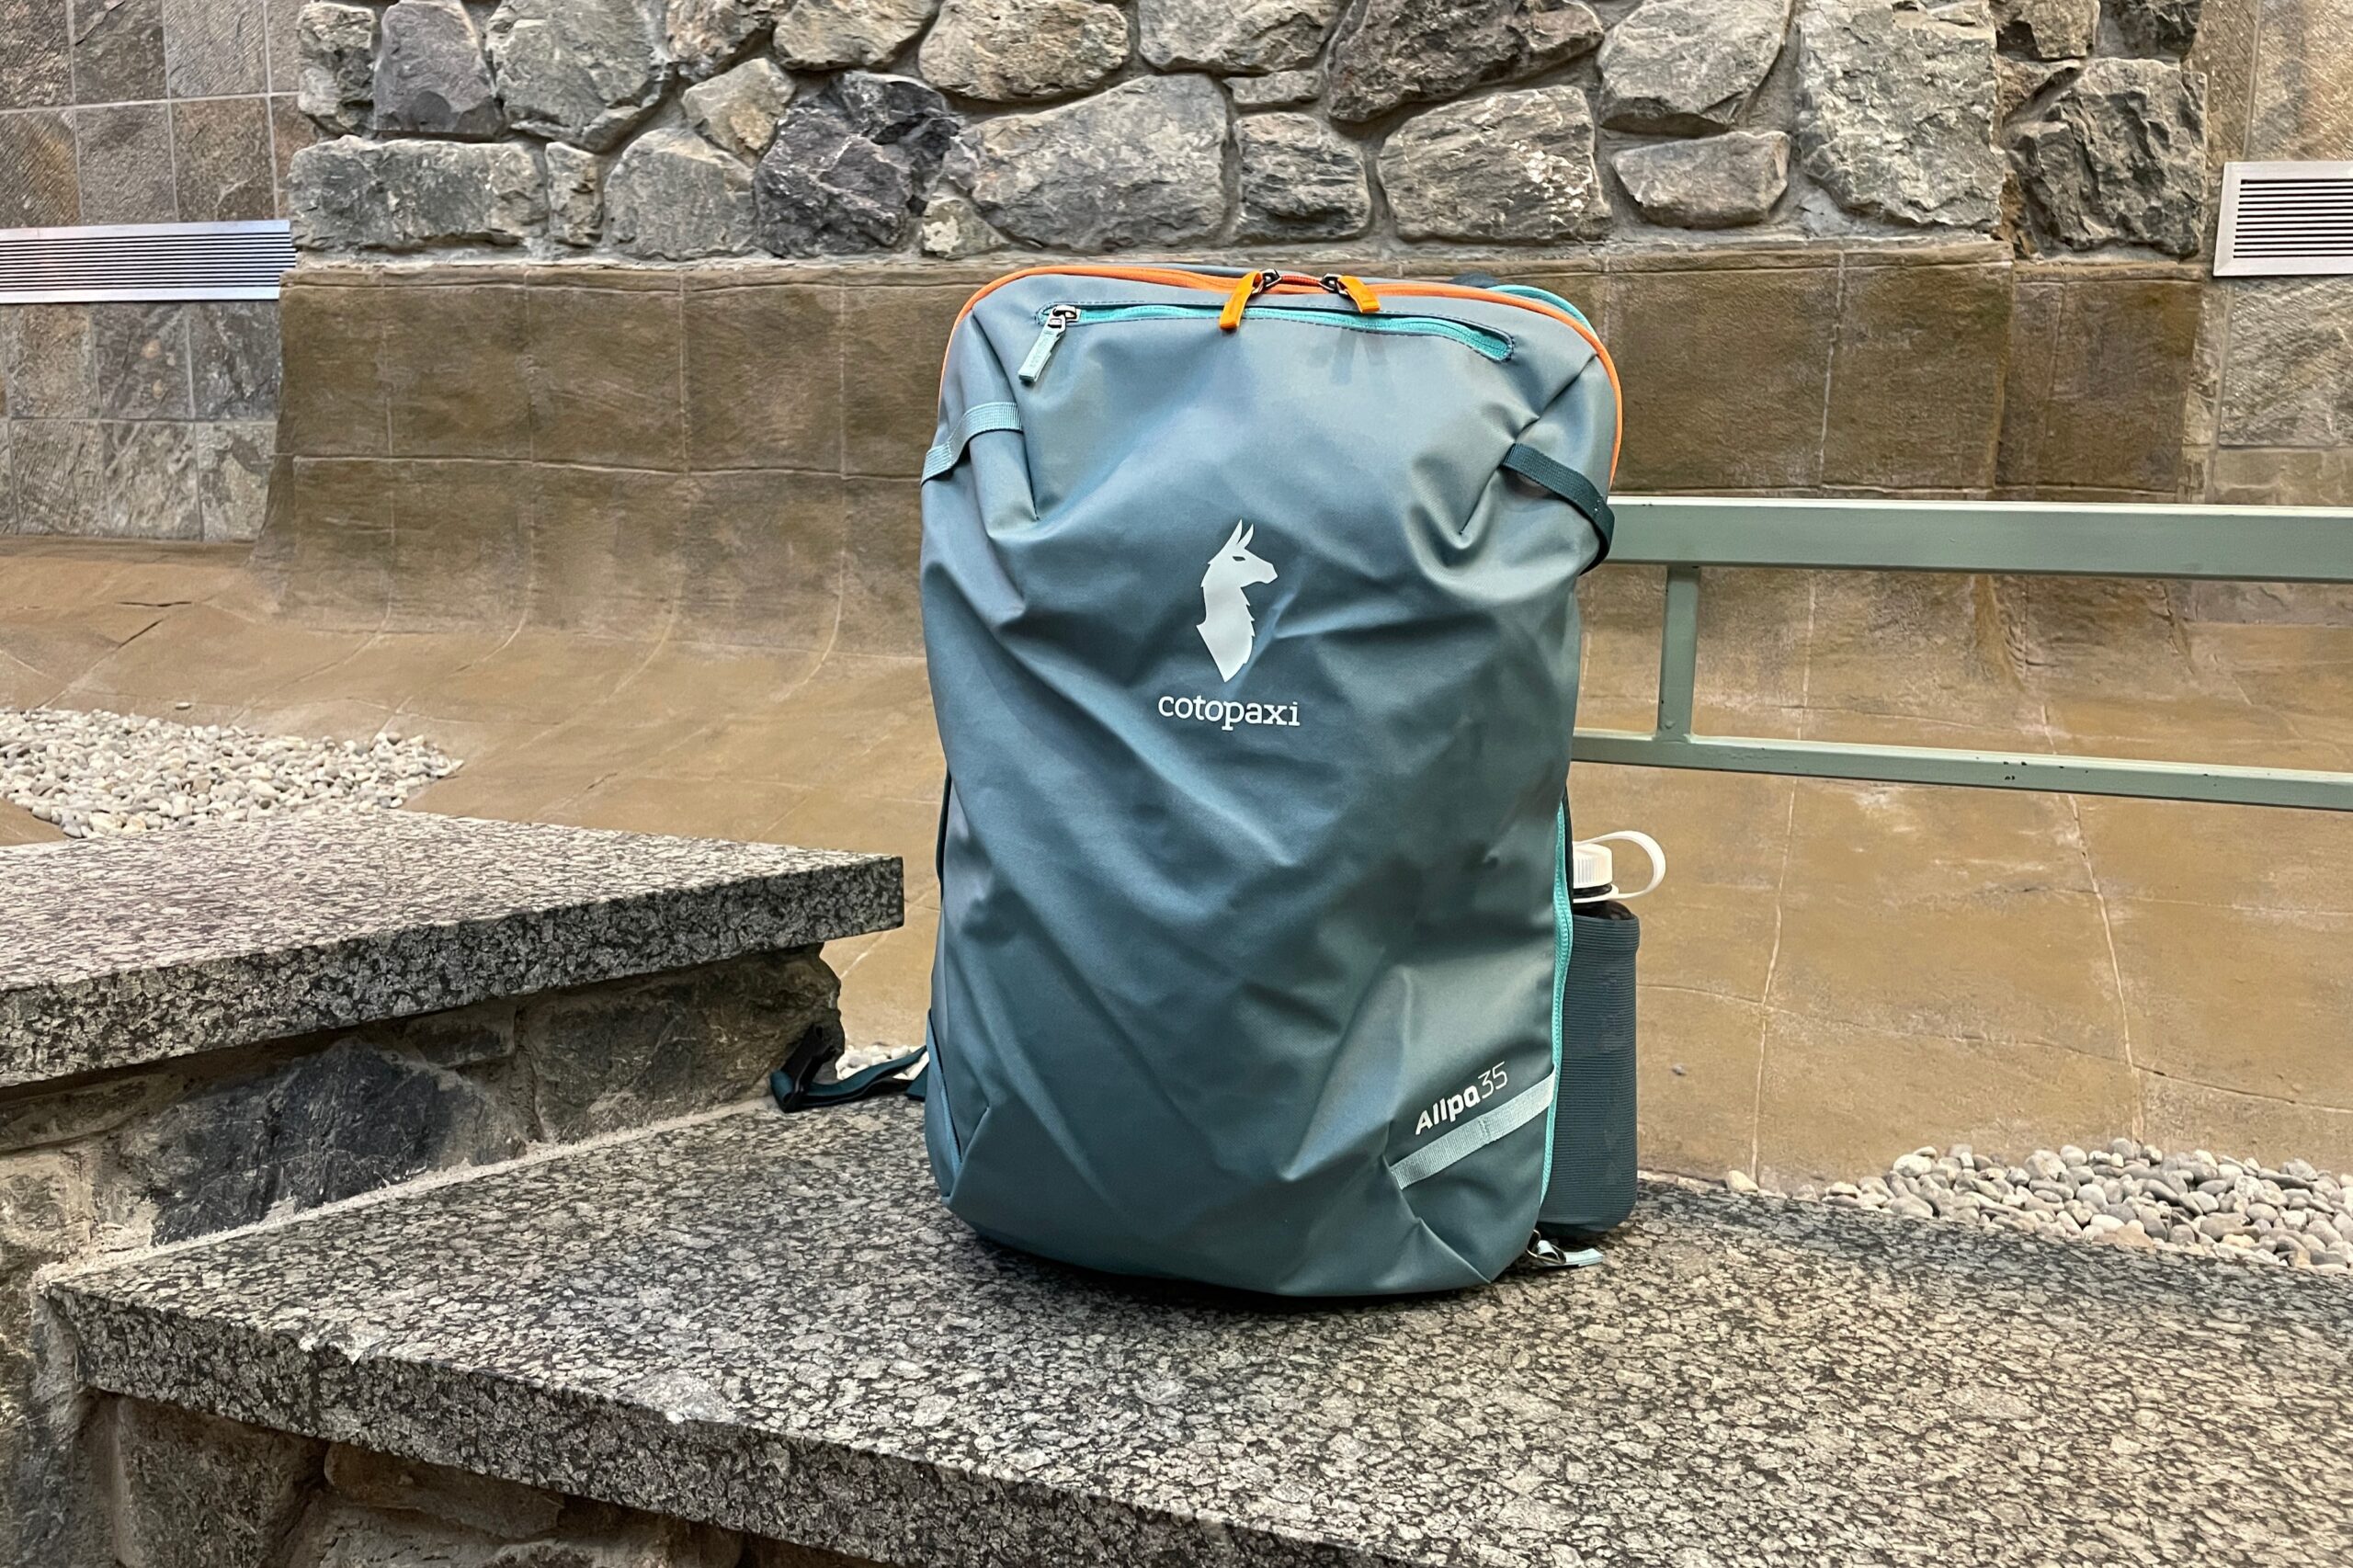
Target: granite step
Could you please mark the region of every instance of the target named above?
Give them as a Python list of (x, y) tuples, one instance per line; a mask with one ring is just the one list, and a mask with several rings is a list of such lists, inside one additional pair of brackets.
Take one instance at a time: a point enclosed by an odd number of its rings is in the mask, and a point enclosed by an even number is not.
[(1082, 1274), (982, 1243), (940, 1210), (925, 1166), (917, 1108), (901, 1101), (787, 1119), (757, 1106), (54, 1279), (49, 1289), (94, 1388), (566, 1494), (893, 1563), (1032, 1568), (1104, 1564), (1425, 1565), (2134, 1562), (2280, 1565), (2353, 1561), (2353, 1291), (2327, 1279), (1668, 1185), (1648, 1186), (1636, 1221), (1590, 1270), (1513, 1275), (1494, 1288), (1441, 1299), (1308, 1307)]
[(901, 866), (891, 858), (391, 812), (368, 812), (82, 842), (9, 858), (0, 880), (0, 1089), (585, 984), (682, 969), (895, 927), (903, 919)]

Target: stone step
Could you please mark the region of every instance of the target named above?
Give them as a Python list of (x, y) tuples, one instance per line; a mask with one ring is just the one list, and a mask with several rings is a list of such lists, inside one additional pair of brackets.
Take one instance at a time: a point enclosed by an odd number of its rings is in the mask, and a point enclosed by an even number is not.
[(1154, 1563), (1341, 1565), (2118, 1561), (2271, 1565), (2353, 1561), (2352, 1290), (2313, 1277), (1657, 1184), (1597, 1268), (1514, 1275), (1495, 1288), (1427, 1301), (1306, 1306), (1081, 1274), (982, 1243), (941, 1210), (924, 1162), (917, 1108), (900, 1102), (790, 1118), (750, 1108), (56, 1279), (48, 1289), (95, 1388), (558, 1493), (900, 1564), (1043, 1567)]
[(900, 865), (888, 858), (378, 811), (82, 842), (38, 855), (11, 856), (0, 882), (0, 1089), (604, 981), (704, 965), (750, 953), (809, 946), (899, 925), (902, 915)]

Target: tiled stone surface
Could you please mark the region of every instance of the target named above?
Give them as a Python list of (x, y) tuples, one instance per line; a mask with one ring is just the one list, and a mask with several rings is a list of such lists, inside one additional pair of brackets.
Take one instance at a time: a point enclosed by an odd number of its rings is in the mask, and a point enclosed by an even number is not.
[(112, 303), (92, 306), (95, 375), (100, 413), (108, 418), (136, 420), (185, 420), (192, 415), (192, 397), (189, 371), (188, 305), (176, 303), (131, 304)]
[(209, 541), (244, 541), (256, 538), (264, 521), (275, 431), (273, 423), (260, 422), (202, 425), (190, 428), (195, 444), (197, 489), (202, 538)]
[(155, 101), (165, 97), (166, 83), (163, 0), (68, 0), (73, 39), (72, 52), (75, 101), (85, 105)]
[(0, 227), (68, 226), (81, 222), (79, 187), (72, 118), (63, 109), (0, 115)]
[(2231, 352), (2223, 375), (2219, 419), (2219, 439), (2229, 447), (2353, 448), (2353, 278), (2324, 278), (2249, 279), (2226, 289)]
[(205, 301), (192, 304), (188, 314), (191, 371), (191, 397), (194, 417), (202, 420), (267, 420), (277, 412), (280, 376), (278, 317), (276, 308), (267, 301)]
[(85, 108), (74, 111), (82, 222), (89, 223), (134, 223), (172, 222), (178, 218), (170, 106), (158, 103)]
[(6, 410), (15, 419), (89, 417), (97, 413), (90, 318), (87, 305), (60, 304), (0, 308), (0, 376), (5, 376)]
[(2353, 18), (2342, 6), (2271, 2), (2259, 6), (2245, 158), (2260, 160), (2342, 160), (2353, 143)]
[(0, 0), (0, 104), (12, 108), (53, 106), (72, 102), (71, 62), (65, 9), (49, 0)]
[(93, 531), (93, 520), (99, 516), (104, 490), (105, 444), (103, 427), (93, 420), (17, 421), (11, 437), (11, 472), (16, 523), (19, 532), (29, 534), (78, 534)]
[(195, 540), (203, 536), (198, 488), (198, 461), (192, 425), (171, 421), (108, 422), (104, 425), (103, 495), (93, 531), (103, 536)]
[(174, 155), (180, 221), (194, 222), (256, 220), (272, 217), (278, 207), (274, 157), (267, 101), (257, 96), (175, 104), (172, 111), (176, 139)]
[(2287, 1567), (2353, 1550), (2343, 1511), (2346, 1342), (2353, 1301), (2335, 1281), (1657, 1186), (1597, 1269), (1524, 1276), (1453, 1298), (1283, 1312), (1205, 1291), (1086, 1277), (980, 1243), (938, 1210), (912, 1108), (900, 1103), (789, 1119), (760, 1108), (60, 1283), (52, 1289), (97, 1385), (313, 1437), (367, 1439), (409, 1457), (893, 1562), (993, 1565), (1199, 1561), (1392, 1564), (1750, 1557), (1760, 1563), (1881, 1561), (1912, 1551), (1954, 1562), (2106, 1559), (2121, 1531), (2160, 1560)]
[[(898, 868), (884, 859), (785, 849), (374, 812), (360, 818), (188, 832), (173, 838), (94, 842), (23, 867), (0, 894), (0, 1085), (17, 1084), (628, 974), (649, 972), (891, 927), (898, 922)], [(69, 925), (53, 918), (59, 907), (79, 912)]]
[(264, 93), (269, 87), (263, 0), (163, 0), (162, 12), (165, 41), (165, 77), (170, 95), (177, 99), (215, 98)]

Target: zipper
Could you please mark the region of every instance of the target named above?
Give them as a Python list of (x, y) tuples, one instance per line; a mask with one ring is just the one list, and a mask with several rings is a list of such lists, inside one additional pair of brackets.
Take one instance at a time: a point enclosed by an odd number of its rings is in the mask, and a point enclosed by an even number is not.
[[(1234, 278), (1176, 267), (1063, 263), (1020, 269), (995, 279), (973, 294), (960, 312), (959, 322), (994, 291), (1022, 279), (1042, 276), (1081, 277), (1139, 282), (1225, 294), (1236, 284)], [(1540, 301), (1493, 290), (1450, 283), (1391, 281), (1381, 286), (1390, 297), (1448, 298), (1499, 303), (1535, 312), (1571, 327), (1591, 345), (1615, 394), (1620, 391), (1617, 369), (1597, 334), (1576, 314)], [(1321, 277), (1284, 273), (1271, 293), (1325, 290)], [(1613, 448), (1611, 469), (1614, 477), (1618, 447), (1622, 447), (1622, 418)]]
[[(1501, 362), (1511, 358), (1515, 341), (1503, 332), (1444, 317), (1392, 313), (1347, 315), (1325, 310), (1258, 304), (1250, 307), (1249, 318), (1295, 321), (1356, 331), (1446, 339), (1467, 347), (1491, 361)], [(1023, 384), (1033, 384), (1040, 378), (1069, 328), (1083, 324), (1165, 320), (1213, 320), (1223, 325), (1226, 306), (1148, 302), (1104, 305), (1057, 304), (1040, 312), (1040, 333), (1017, 372)]]
[(1552, 1074), (1552, 1101), (1547, 1108), (1539, 1202), (1540, 1211), (1549, 1195), (1553, 1168), (1559, 1098), (1562, 1085), (1563, 1015), (1566, 984), (1573, 947), (1574, 909), (1568, 874), (1570, 853), (1565, 800), (1556, 809), (1554, 869), (1552, 899), (1556, 931), (1555, 960), (1552, 984), (1551, 1041)]

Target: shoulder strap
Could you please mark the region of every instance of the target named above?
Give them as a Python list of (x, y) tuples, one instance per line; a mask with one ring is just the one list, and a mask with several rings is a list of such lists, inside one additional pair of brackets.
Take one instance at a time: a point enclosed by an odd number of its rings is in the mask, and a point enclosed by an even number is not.
[(1614, 537), (1615, 517), (1601, 490), (1575, 470), (1525, 444), (1516, 444), (1506, 453), (1500, 467), (1519, 475), (1561, 498), (1586, 517), (1599, 535), (1602, 547), (1594, 562), (1595, 566), (1607, 559)]

